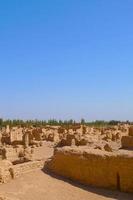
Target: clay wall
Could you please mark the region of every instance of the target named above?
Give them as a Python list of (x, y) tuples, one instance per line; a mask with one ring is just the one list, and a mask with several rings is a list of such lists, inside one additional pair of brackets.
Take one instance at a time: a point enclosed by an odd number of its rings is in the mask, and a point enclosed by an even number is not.
[(55, 154), (51, 160), (46, 163), (46, 168), (57, 174), (82, 183), (88, 185), (96, 186), (105, 188), (116, 189), (127, 192), (133, 192), (133, 154), (123, 153), (117, 152), (119, 153), (106, 152), (98, 150), (80, 150), (79, 148), (65, 147), (63, 148), (58, 148), (55, 152)]

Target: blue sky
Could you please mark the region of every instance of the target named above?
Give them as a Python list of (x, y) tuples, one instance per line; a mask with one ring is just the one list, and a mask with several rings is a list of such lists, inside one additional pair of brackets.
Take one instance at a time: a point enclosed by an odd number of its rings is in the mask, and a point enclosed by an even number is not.
[(133, 0), (95, 0), (91, 1), (87, 0), (25, 0), (21, 1), (15, 0), (2, 0), (0, 3), (0, 93), (0, 116), (4, 118), (43, 119), (53, 118), (62, 119), (67, 119), (72, 118), (76, 120), (83, 118), (87, 120), (109, 120), (113, 119), (122, 120), (133, 120), (133, 28), (132, 24), (133, 18)]

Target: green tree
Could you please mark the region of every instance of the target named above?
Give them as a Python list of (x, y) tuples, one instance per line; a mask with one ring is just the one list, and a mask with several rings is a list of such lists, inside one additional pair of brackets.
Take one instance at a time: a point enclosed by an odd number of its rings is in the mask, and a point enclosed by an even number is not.
[(0, 126), (4, 125), (3, 124), (3, 120), (4, 119), (0, 118)]
[(81, 120), (81, 124), (85, 124), (85, 122), (86, 124), (85, 119), (82, 118)]

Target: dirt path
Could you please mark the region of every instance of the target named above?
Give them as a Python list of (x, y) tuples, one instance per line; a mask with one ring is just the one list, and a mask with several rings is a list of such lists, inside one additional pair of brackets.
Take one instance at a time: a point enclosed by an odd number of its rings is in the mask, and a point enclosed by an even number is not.
[(75, 185), (64, 180), (61, 180), (53, 177), (47, 174), (40, 170), (36, 170), (36, 171), (26, 174), (22, 177), (12, 181), (10, 183), (6, 184), (0, 186), (0, 193), (4, 194), (5, 196), (10, 197), (14, 200), (16, 199), (23, 200), (117, 200), (131, 200), (133, 199), (133, 195), (129, 194), (120, 193), (116, 191), (111, 191), (100, 189), (95, 188), (83, 187), (80, 185)]
[(53, 154), (53, 150), (54, 152), (53, 145), (55, 145), (51, 142), (44, 142), (42, 147), (35, 148), (34, 151), (34, 155), (33, 156), (34, 160), (44, 159), (44, 160), (52, 156)]

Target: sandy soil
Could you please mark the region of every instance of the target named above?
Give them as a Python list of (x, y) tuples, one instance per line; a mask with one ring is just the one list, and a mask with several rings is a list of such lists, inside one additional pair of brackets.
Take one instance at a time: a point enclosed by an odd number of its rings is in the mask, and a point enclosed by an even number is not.
[(4, 185), (1, 185), (0, 188), (1, 193), (8, 197), (10, 197), (14, 199), (27, 200), (82, 200), (131, 200), (133, 199), (133, 195), (129, 194), (121, 193), (117, 191), (110, 191), (102, 189), (88, 187), (84, 187), (80, 185), (76, 185), (71, 182), (67, 182), (66, 180), (62, 180), (56, 177), (47, 174), (40, 170), (36, 170), (36, 171), (24, 175), (24, 176), (9, 183)]
[[(18, 200), (16, 199), (23, 200), (133, 200), (133, 195), (131, 194), (121, 193), (117, 191), (111, 191), (97, 188), (85, 187), (81, 185), (71, 182), (65, 179), (48, 174), (41, 170), (36, 170), (25, 175), (6, 184), (0, 185), (0, 194), (3, 194), (4, 196), (12, 198), (14, 200)], [(36, 159), (40, 159), (44, 158), (45, 159), (53, 154), (53, 150), (52, 145), (51, 143), (47, 143), (42, 147), (38, 147), (40, 148), (35, 149), (35, 155), (34, 155)]]
[(38, 147), (34, 149), (34, 155), (33, 156), (34, 160), (38, 160), (43, 159), (45, 160), (53, 155), (53, 150), (54, 152), (53, 145), (55, 145), (51, 142), (44, 142), (42, 147)]

